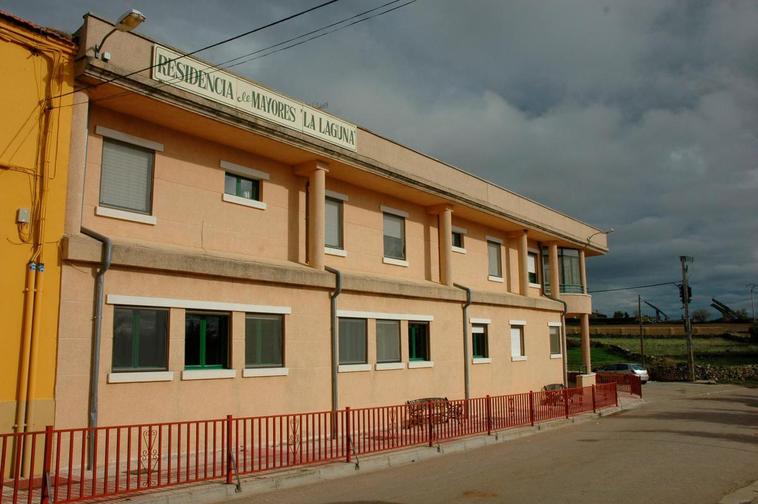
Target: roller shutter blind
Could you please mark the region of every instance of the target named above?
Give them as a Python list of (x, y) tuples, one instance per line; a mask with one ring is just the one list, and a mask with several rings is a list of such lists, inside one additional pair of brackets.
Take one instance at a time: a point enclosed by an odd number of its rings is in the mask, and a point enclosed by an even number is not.
[(152, 213), (152, 195), (154, 152), (151, 150), (105, 138), (103, 144), (100, 195), (100, 205), (147, 214)]

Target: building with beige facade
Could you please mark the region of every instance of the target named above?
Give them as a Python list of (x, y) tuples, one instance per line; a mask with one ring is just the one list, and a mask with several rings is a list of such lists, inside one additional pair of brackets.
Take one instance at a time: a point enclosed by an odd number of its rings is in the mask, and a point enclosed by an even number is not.
[(607, 237), (598, 229), (395, 142), (141, 36), (117, 30), (96, 55), (95, 49), (114, 25), (90, 14), (77, 34), (80, 45), (72, 133), (63, 260), (56, 393), (56, 423), (59, 427), (218, 417), (225, 414), (256, 415), (399, 403), (423, 397), (462, 398), (525, 391), (564, 381), (565, 353), (563, 315), (582, 317), (584, 364), (590, 370), (586, 257), (607, 253)]

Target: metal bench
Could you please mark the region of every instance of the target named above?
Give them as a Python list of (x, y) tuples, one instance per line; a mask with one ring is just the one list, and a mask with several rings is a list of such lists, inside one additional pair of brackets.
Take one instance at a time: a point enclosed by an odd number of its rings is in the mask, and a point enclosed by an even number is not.
[(421, 425), (426, 425), (431, 419), (431, 423), (435, 424), (446, 423), (451, 420), (459, 420), (462, 416), (462, 404), (452, 404), (447, 398), (441, 397), (435, 398), (424, 398), (406, 401), (407, 411), (407, 420), (405, 423), (405, 428)]

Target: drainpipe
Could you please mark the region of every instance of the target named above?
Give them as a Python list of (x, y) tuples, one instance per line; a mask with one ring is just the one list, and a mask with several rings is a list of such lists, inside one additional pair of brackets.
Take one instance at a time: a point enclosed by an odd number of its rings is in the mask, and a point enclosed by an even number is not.
[(469, 344), (468, 329), (469, 323), (468, 308), (472, 303), (472, 293), (471, 289), (460, 284), (454, 283), (453, 285), (457, 288), (464, 290), (466, 293), (466, 301), (462, 307), (463, 315), (463, 341), (464, 363), (464, 384), (465, 398), (466, 400), (470, 399), (470, 375), (471, 363), (469, 357)]
[(339, 270), (326, 266), (325, 270), (335, 275), (335, 288), (330, 295), (330, 317), (331, 321), (330, 325), (331, 343), (331, 403), (333, 436), (337, 434), (336, 421), (336, 413), (339, 407), (338, 400), (338, 368), (339, 364), (338, 347), (339, 342), (337, 312), (337, 298), (342, 292), (343, 279), (342, 274)]
[[(563, 359), (562, 357), (563, 373), (563, 381), (564, 387), (568, 387), (567, 366), (567, 361), (568, 357), (567, 350), (566, 327), (567, 303), (563, 300), (546, 294), (545, 289), (544, 260), (543, 262), (543, 247), (540, 242), (538, 245), (540, 256), (542, 276), (541, 292), (546, 297), (554, 301), (559, 302), (563, 305), (563, 311), (561, 315), (561, 328), (562, 336), (561, 340)], [(551, 286), (551, 290), (555, 287)]]
[(102, 317), (104, 301), (104, 277), (111, 265), (112, 255), (112, 242), (110, 238), (82, 226), (81, 232), (103, 244), (100, 265), (96, 277), (94, 296), (95, 297), (93, 335), (90, 374), (88, 425), (88, 468), (91, 468), (94, 457), (94, 447), (95, 429), (98, 424), (98, 399), (100, 351), (102, 328)]

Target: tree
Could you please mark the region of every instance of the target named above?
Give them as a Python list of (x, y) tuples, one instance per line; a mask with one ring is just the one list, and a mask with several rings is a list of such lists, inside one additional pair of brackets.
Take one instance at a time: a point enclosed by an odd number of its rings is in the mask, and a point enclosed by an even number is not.
[(710, 311), (705, 308), (700, 308), (693, 311), (691, 315), (692, 321), (696, 323), (700, 323), (705, 322), (710, 318)]
[(624, 313), (621, 311), (615, 311), (612, 318), (616, 319), (620, 319), (624, 318)]

